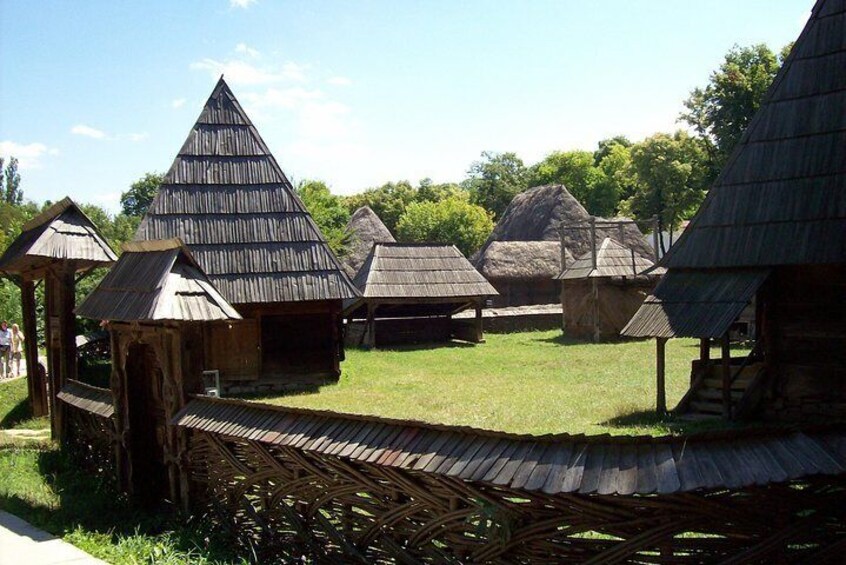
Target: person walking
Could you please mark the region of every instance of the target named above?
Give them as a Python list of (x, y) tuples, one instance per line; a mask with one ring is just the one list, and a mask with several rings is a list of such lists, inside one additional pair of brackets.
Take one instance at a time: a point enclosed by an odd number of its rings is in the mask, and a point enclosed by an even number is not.
[(0, 364), (2, 364), (2, 369), (0, 372), (3, 378), (10, 378), (10, 356), (12, 333), (8, 326), (7, 320), (3, 320), (0, 324)]
[(20, 370), (21, 358), (23, 354), (23, 346), (25, 339), (23, 332), (19, 328), (18, 324), (13, 323), (11, 327), (11, 360), (14, 365), (14, 377), (20, 377)]

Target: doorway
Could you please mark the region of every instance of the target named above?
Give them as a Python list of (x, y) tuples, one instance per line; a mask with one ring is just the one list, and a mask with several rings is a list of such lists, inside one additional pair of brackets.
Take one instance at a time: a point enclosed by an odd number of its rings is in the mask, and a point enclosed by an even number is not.
[(162, 394), (162, 371), (152, 346), (136, 343), (129, 347), (125, 362), (126, 370), (129, 430), (128, 447), (131, 466), (131, 484), (133, 494), (143, 502), (153, 504), (165, 498), (168, 492), (167, 469), (165, 464), (166, 422), (165, 409)]

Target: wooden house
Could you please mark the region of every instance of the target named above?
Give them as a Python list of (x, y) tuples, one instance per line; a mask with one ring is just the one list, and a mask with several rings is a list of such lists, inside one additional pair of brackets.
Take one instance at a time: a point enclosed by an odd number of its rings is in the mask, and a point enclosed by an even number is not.
[(179, 238), (187, 244), (199, 265), (227, 301), (235, 307), (243, 319), (229, 327), (208, 327), (205, 337), (205, 366), (219, 371), (225, 391), (249, 391), (317, 383), (340, 376), (339, 363), (343, 355), (341, 310), (343, 300), (359, 296), (289, 181), (222, 77), (190, 132), (139, 227), (135, 240)]
[[(760, 416), (771, 419), (804, 421), (846, 418), (846, 182), (846, 70), (846, 4), (838, 0), (821, 0), (817, 5), (738, 145), (683, 235), (661, 262), (669, 270), (623, 332), (627, 335), (658, 338), (659, 396), (661, 387), (663, 345), (667, 338), (683, 336), (703, 339), (700, 361), (695, 365), (691, 389), (678, 408), (682, 411), (737, 417)], [(750, 357), (731, 359), (727, 329), (754, 297), (756, 306), (757, 343)], [(723, 342), (720, 361), (710, 362), (708, 340), (716, 338)]]
[(114, 423), (118, 439), (115, 457), (119, 481), (125, 490), (153, 500), (168, 497), (172, 500), (187, 499), (187, 478), (179, 472), (180, 457), (186, 447), (170, 421), (188, 400), (188, 394), (204, 393), (203, 371), (208, 369), (205, 336), (214, 331), (234, 333), (241, 316), (221, 295), (179, 239), (160, 241), (144, 241), (127, 243), (119, 260), (101, 282), (76, 309), (78, 315), (97, 320), (106, 320), (111, 334), (112, 373), (111, 388), (114, 405)]
[[(496, 291), (475, 269), (454, 245), (431, 244), (377, 243), (373, 247), (354, 280), (364, 299), (349, 305), (346, 312), (349, 321), (348, 333), (353, 341), (370, 346), (404, 343), (445, 341), (454, 338), (475, 342), (482, 341), (482, 323), (481, 310), (487, 297), (496, 296)], [(469, 308), (476, 308), (476, 318), (460, 321), (452, 319), (452, 315)], [(363, 326), (351, 322), (356, 319), (364, 320)]]
[(594, 249), (567, 266), (556, 278), (562, 282), (561, 295), (563, 315), (562, 329), (567, 336), (582, 338), (592, 338), (595, 342), (602, 338), (616, 337), (642, 304), (647, 295), (652, 291), (661, 272), (643, 273), (654, 267), (654, 263), (611, 238), (607, 237)]
[(395, 242), (395, 238), (376, 213), (368, 206), (364, 206), (357, 209), (352, 215), (345, 229), (346, 251), (340, 259), (348, 276), (353, 278), (366, 260), (374, 243), (390, 243)]
[[(589, 231), (570, 227), (586, 225), (591, 216), (563, 185), (550, 185), (530, 189), (515, 196), (483, 246), (471, 259), (474, 265), (497, 290), (499, 295), (494, 301), (494, 306), (516, 306), (559, 303), (560, 299), (560, 284), (555, 279), (562, 271), (562, 240), (564, 244), (563, 255), (567, 263), (590, 250), (591, 241)], [(623, 228), (623, 242), (644, 257), (651, 257), (654, 252), (634, 223), (626, 222)], [(618, 237), (619, 230), (615, 228), (600, 228), (597, 232), (601, 239), (609, 236)]]
[[(90, 219), (69, 197), (51, 206), (23, 226), (21, 234), (13, 241), (0, 258), (0, 271), (20, 284), (22, 299), (22, 329), (27, 339), (24, 343), (30, 402), (35, 415), (47, 414), (49, 404), (54, 436), (61, 436), (63, 429), (61, 403), (56, 403), (55, 396), (67, 380), (76, 378), (76, 327), (74, 314), (76, 279), (96, 268), (111, 265), (116, 259), (116, 255)], [(45, 314), (45, 342), (47, 357), (47, 373), (51, 381), (49, 386), (41, 379), (38, 367), (38, 345), (40, 341), (37, 330), (35, 285), (38, 280), (44, 280)]]

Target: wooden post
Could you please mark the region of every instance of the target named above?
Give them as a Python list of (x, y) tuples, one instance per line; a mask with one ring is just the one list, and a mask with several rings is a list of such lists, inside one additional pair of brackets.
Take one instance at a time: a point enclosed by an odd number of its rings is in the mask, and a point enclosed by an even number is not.
[[(592, 312), (593, 334), (593, 342), (599, 341), (600, 336), (598, 306), (598, 287), (597, 280), (595, 276), (591, 276), (591, 290)], [(596, 226), (596, 217), (590, 216), (590, 228), (592, 259), (592, 275), (597, 268), (598, 262), (598, 258)]]
[[(565, 292), (565, 279), (560, 279), (560, 297), (562, 308), (562, 320), (561, 325), (562, 333), (566, 333), (566, 315)], [(567, 267), (566, 253), (566, 249), (564, 245), (563, 228), (560, 228), (561, 242), (561, 273), (563, 274)]]
[(365, 344), (369, 349), (375, 348), (376, 341), (375, 336), (375, 313), (376, 307), (372, 302), (368, 302), (367, 307), (367, 315), (365, 328), (366, 336)]
[(668, 339), (660, 337), (656, 339), (656, 381), (657, 386), (656, 395), (656, 410), (659, 415), (664, 415), (666, 412), (665, 374), (665, 346)]
[(44, 313), (45, 317), (45, 328), (47, 367), (48, 393), (48, 400), (51, 425), (51, 434), (53, 439), (59, 439), (57, 399), (58, 375), (60, 368), (57, 343), (58, 337), (58, 329), (53, 322), (56, 318), (55, 311), (57, 301), (56, 292), (56, 278), (52, 273), (48, 273), (44, 281), (45, 305)]
[(721, 353), (722, 371), (722, 388), (723, 414), (724, 418), (728, 420), (732, 418), (731, 411), (731, 364), (730, 366), (731, 357), (728, 330), (721, 339), (721, 343), (722, 349)]
[[(61, 392), (68, 379), (77, 379), (75, 316), (73, 311), (75, 306), (75, 275), (73, 264), (69, 264), (56, 281), (58, 303), (56, 307), (58, 318), (58, 326), (59, 370), (55, 382), (57, 387), (55, 393)], [(64, 416), (64, 407), (60, 401), (56, 403), (56, 413), (57, 427), (60, 442), (64, 443), (66, 436), (66, 422)]]
[(482, 301), (476, 301), (475, 306), (475, 342), (480, 343), (484, 341), (483, 334)]
[(700, 361), (704, 364), (710, 361), (710, 338), (701, 338), (700, 341)]
[(654, 257), (654, 263), (657, 265), (659, 261), (659, 247), (660, 243), (659, 238), (660, 238), (658, 217), (657, 215), (652, 217), (653, 235)]
[(38, 367), (38, 340), (36, 320), (36, 310), (35, 285), (33, 280), (24, 280), (21, 285), (22, 311), (22, 330), (25, 338), (24, 347), (25, 363), (28, 383), (29, 399), (33, 416), (38, 417), (46, 415), (48, 411), (47, 400), (44, 387)]

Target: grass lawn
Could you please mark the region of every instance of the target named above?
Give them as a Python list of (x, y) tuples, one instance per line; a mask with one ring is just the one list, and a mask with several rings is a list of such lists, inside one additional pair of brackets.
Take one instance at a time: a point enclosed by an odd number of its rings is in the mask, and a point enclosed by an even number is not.
[[(281, 405), (383, 416), (525, 433), (645, 434), (658, 435), (693, 431), (724, 424), (690, 423), (655, 417), (655, 340), (594, 344), (563, 339), (559, 330), (507, 334), (487, 334), (486, 343), (478, 345), (453, 344), (372, 351), (350, 350), (342, 367), (343, 373), (339, 382), (312, 392), (281, 396), (261, 396), (257, 400)], [(672, 409), (689, 386), (690, 362), (699, 355), (697, 340), (669, 340), (667, 347), (667, 404)]]
[[(173, 564), (241, 563), (217, 536), (208, 531), (202, 520), (186, 521), (169, 507), (145, 510), (134, 507), (124, 496), (117, 493), (103, 477), (81, 470), (49, 440), (48, 422), (45, 418), (31, 419), (26, 400), (27, 391), (25, 378), (0, 383), (0, 509), (12, 513), (110, 563), (138, 564), (142, 563)], [(21, 563), (26, 563), (26, 557), (21, 555)], [(33, 435), (39, 429), (45, 432)]]

